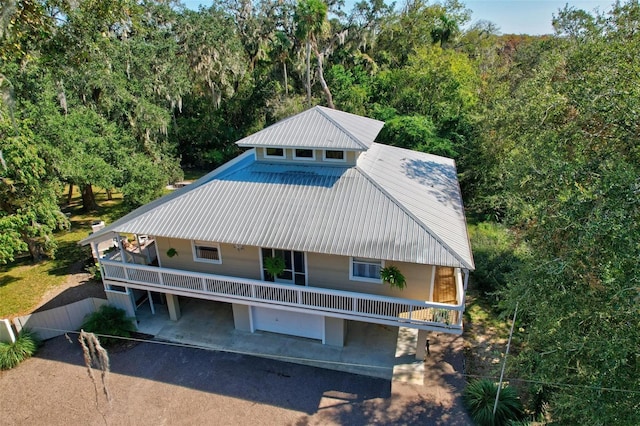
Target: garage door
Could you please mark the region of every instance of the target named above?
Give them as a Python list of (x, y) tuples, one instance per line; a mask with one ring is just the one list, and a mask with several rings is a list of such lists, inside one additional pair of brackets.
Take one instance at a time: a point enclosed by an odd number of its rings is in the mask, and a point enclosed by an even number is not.
[(302, 337), (323, 340), (324, 316), (306, 314), (288, 311), (270, 309), (266, 308), (252, 307), (253, 325), (254, 329)]

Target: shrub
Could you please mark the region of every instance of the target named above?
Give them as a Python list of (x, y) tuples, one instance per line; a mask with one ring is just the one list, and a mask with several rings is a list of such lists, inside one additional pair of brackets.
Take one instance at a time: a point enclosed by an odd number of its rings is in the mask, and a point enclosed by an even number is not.
[(494, 223), (483, 222), (471, 228), (471, 241), (476, 268), (473, 274), (473, 278), (479, 290), (486, 296), (505, 287), (510, 274), (521, 265), (521, 255), (513, 237), (505, 227)]
[(127, 318), (125, 310), (109, 305), (102, 305), (99, 310), (87, 316), (82, 326), (82, 330), (100, 335), (100, 341), (106, 346), (115, 343), (118, 339), (103, 336), (109, 336), (130, 337), (131, 333), (136, 330), (135, 326), (131, 318)]
[(492, 381), (485, 379), (481, 379), (467, 385), (463, 395), (464, 402), (474, 422), (480, 426), (499, 426), (511, 424), (510, 422), (521, 419), (523, 415), (523, 406), (514, 389), (505, 385), (501, 390), (495, 415), (494, 417), (493, 410), (498, 386)]
[(40, 343), (39, 339), (35, 333), (24, 328), (19, 334), (14, 343), (0, 343), (0, 370), (7, 370), (13, 368), (26, 359), (35, 354)]
[(100, 281), (102, 280), (101, 269), (99, 263), (94, 263), (90, 265), (85, 267), (85, 271), (90, 274), (92, 279), (96, 281)]

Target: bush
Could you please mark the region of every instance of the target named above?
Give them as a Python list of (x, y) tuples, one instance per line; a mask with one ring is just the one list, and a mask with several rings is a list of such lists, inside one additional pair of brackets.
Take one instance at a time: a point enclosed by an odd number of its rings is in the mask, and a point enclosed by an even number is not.
[(510, 273), (516, 270), (521, 265), (521, 258), (515, 240), (510, 232), (503, 226), (489, 222), (482, 222), (470, 228), (471, 241), (476, 269), (473, 274), (473, 279), (478, 288), (485, 297), (492, 293), (505, 287)]
[(501, 389), (495, 416), (493, 412), (498, 386), (490, 380), (482, 379), (468, 384), (463, 395), (463, 399), (473, 421), (480, 426), (496, 426), (509, 425), (512, 421), (516, 421), (521, 419), (523, 415), (523, 406), (514, 389), (510, 387), (506, 386)]
[(19, 334), (14, 343), (0, 343), (0, 370), (7, 370), (13, 368), (26, 359), (34, 355), (38, 348), (40, 341), (35, 333), (24, 328)]
[(99, 263), (94, 263), (90, 265), (85, 267), (85, 271), (90, 274), (92, 279), (96, 281), (100, 281), (102, 280), (101, 269)]
[(131, 333), (136, 330), (135, 326), (132, 319), (127, 317), (125, 311), (110, 305), (102, 305), (99, 310), (87, 316), (82, 326), (82, 330), (99, 335), (101, 343), (105, 346), (111, 345), (119, 340), (117, 338), (103, 337), (104, 336), (109, 336), (130, 337)]

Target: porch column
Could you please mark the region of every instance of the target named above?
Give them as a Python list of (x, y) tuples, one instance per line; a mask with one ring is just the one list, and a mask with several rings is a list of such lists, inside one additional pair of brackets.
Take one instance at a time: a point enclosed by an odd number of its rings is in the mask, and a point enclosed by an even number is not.
[(167, 303), (170, 319), (173, 321), (178, 321), (181, 315), (178, 297), (177, 295), (170, 294), (166, 294)]
[(329, 345), (343, 347), (345, 342), (345, 327), (346, 323), (344, 319), (340, 318), (335, 318), (326, 316), (328, 317), (324, 317), (324, 339), (323, 343)]
[(235, 329), (242, 331), (253, 332), (251, 324), (251, 307), (247, 305), (235, 304), (235, 302), (232, 306), (234, 322)]
[(416, 352), (416, 360), (424, 360), (426, 353), (426, 344), (428, 335), (428, 331), (420, 329), (418, 332)]

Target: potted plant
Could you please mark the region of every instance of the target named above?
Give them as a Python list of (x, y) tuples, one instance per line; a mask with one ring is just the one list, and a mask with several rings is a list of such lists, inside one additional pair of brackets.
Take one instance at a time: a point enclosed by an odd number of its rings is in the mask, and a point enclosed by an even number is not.
[(283, 272), (285, 268), (285, 263), (283, 258), (279, 257), (265, 257), (264, 260), (264, 266), (266, 270), (271, 276), (275, 278)]
[(388, 284), (393, 288), (397, 288), (401, 290), (406, 287), (406, 280), (400, 271), (396, 266), (391, 265), (386, 267), (382, 268), (380, 274), (383, 281)]

